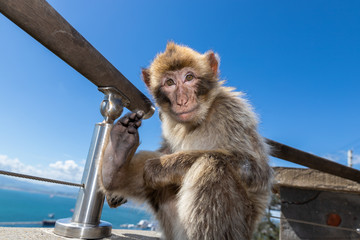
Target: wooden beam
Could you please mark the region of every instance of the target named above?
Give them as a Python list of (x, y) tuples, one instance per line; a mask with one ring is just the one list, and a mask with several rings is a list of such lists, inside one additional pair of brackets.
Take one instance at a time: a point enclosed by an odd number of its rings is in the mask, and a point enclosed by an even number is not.
[(126, 106), (130, 111), (143, 110), (146, 117), (150, 117), (154, 113), (154, 108), (150, 100), (143, 94), (125, 77), (103, 56), (79, 33), (53, 8), (44, 0), (0, 0), (0, 12), (47, 48), (52, 52), (63, 60), (98, 87), (114, 87), (131, 102)]
[(314, 169), (327, 173), (329, 173), (343, 178), (352, 180), (356, 182), (360, 183), (360, 171), (329, 160), (306, 152), (288, 146), (266, 138), (266, 141), (270, 146), (272, 150), (271, 153), (272, 156), (278, 158), (298, 164)]

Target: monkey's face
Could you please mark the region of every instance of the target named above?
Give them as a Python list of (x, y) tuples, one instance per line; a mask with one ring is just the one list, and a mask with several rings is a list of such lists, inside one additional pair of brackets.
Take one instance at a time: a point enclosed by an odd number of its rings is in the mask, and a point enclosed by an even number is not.
[(187, 47), (178, 45), (171, 42), (167, 46), (165, 52), (158, 54), (148, 69), (143, 69), (142, 72), (143, 79), (155, 99), (157, 105), (161, 108), (161, 112), (169, 116), (178, 122), (183, 123), (190, 123), (199, 124), (205, 118), (211, 103), (214, 94), (214, 90), (218, 84), (218, 79), (217, 75), (218, 69), (218, 59), (216, 55), (210, 51), (204, 54), (201, 54)]
[(161, 86), (158, 91), (156, 98), (159, 105), (163, 111), (167, 111), (173, 118), (180, 122), (191, 122), (198, 115), (198, 111), (200, 107), (199, 96), (199, 84), (201, 81), (198, 76), (195, 70), (189, 67), (187, 67), (177, 71), (170, 71), (165, 73), (161, 80)]

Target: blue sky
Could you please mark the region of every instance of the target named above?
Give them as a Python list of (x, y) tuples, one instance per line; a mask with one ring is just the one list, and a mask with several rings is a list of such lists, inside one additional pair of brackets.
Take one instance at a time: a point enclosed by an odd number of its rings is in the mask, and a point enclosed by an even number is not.
[[(222, 78), (226, 80), (228, 86), (233, 86), (245, 93), (261, 119), (260, 128), (261, 135), (286, 144), (346, 164), (346, 150), (354, 149), (356, 168), (360, 168), (360, 97), (360, 2), (356, 0), (338, 1), (325, 0), (303, 1), (165, 1), (120, 1), (50, 0), (50, 4), (139, 89), (149, 95), (140, 78), (140, 69), (147, 66), (157, 53), (164, 50), (168, 40), (187, 45), (201, 52), (211, 49), (218, 53), (221, 59), (220, 69)], [(0, 169), (16, 171), (69, 180), (79, 180), (88, 151), (94, 124), (103, 120), (98, 108), (103, 97), (95, 86), (2, 15), (0, 16)], [(161, 133), (159, 120), (156, 113), (152, 119), (144, 121), (140, 131), (142, 144), (140, 149), (155, 150), (159, 145)], [(271, 159), (274, 166), (295, 166), (281, 160)]]

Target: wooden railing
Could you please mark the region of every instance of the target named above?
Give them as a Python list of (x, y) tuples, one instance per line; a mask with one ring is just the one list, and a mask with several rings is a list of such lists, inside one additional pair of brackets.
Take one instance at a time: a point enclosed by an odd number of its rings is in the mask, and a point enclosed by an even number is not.
[(360, 183), (360, 171), (329, 160), (309, 153), (305, 152), (277, 142), (270, 139), (266, 139), (267, 143), (271, 146), (271, 155), (274, 157), (305, 166), (314, 169), (327, 173), (331, 174)]

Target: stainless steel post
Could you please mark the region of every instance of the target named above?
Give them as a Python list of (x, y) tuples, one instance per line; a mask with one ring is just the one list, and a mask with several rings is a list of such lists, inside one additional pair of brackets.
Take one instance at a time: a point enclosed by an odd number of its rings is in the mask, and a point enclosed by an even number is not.
[(55, 224), (54, 233), (65, 237), (91, 239), (96, 239), (110, 236), (112, 227), (110, 223), (100, 220), (105, 197), (98, 189), (98, 180), (99, 164), (103, 156), (110, 134), (111, 129), (113, 125), (114, 120), (120, 116), (123, 110), (123, 106), (128, 104), (128, 100), (114, 88), (110, 87), (100, 88), (98, 89), (106, 95), (100, 107), (101, 112), (105, 119), (103, 122), (96, 124), (94, 131), (93, 136), (84, 171), (82, 181), (84, 185), (79, 191), (75, 208), (74, 213), (72, 218), (59, 219)]

